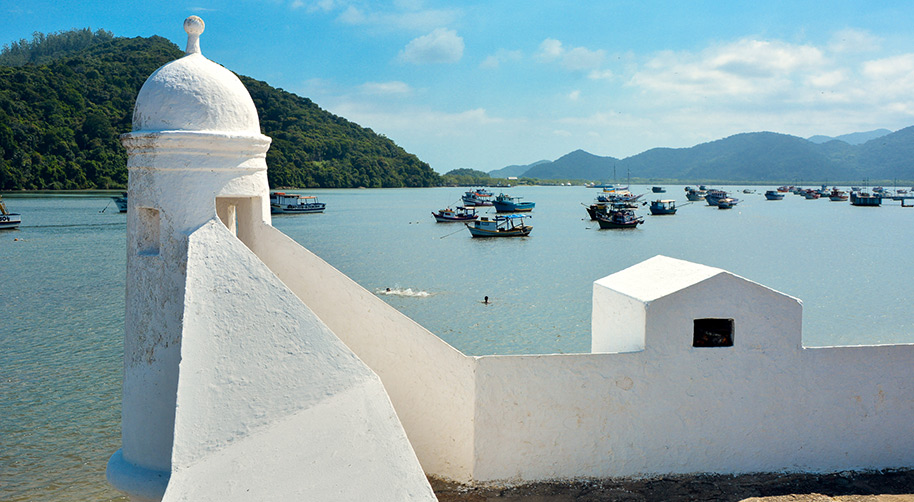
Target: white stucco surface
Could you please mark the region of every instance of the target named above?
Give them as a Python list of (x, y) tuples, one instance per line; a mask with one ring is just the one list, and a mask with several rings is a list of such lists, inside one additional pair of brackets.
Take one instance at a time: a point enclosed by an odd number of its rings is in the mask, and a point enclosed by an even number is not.
[(172, 462), (173, 475), (164, 500), (435, 500), (433, 495), (379, 379), (233, 235), (219, 222), (214, 219), (190, 235), (182, 349)]
[[(594, 336), (603, 335), (613, 349), (594, 354), (463, 357), (430, 349), (441, 345), (410, 322), (385, 311), (390, 308), (318, 259), (295, 255), (295, 262), (312, 269), (307, 275), (320, 280), (290, 286), (361, 358), (378, 371), (400, 416), (412, 415), (403, 423), (426, 473), (469, 483), (519, 483), (535, 481), (700, 473), (817, 472), (914, 466), (914, 388), (909, 361), (914, 357), (914, 346), (854, 347), (805, 349), (801, 344), (802, 302), (722, 270), (664, 257), (656, 257), (594, 283)], [(704, 318), (734, 319), (733, 347), (693, 347), (693, 320)], [(424, 396), (453, 396), (454, 388), (460, 389), (460, 404), (408, 399), (418, 387)], [(388, 350), (399, 342), (413, 347), (412, 351)], [(415, 347), (429, 347), (415, 363)], [(273, 262), (292, 262), (278, 257), (264, 260), (274, 268)], [(660, 285), (667, 276), (676, 287)], [(438, 415), (443, 406), (451, 420)], [(464, 385), (473, 382), (467, 398)], [(464, 407), (473, 409), (468, 419)]]

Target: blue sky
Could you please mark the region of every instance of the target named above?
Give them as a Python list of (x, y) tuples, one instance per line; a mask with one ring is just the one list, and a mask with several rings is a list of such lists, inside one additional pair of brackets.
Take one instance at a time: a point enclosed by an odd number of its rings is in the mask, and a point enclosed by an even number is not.
[(879, 128), (900, 129), (914, 123), (914, 2), (710, 1), (681, 2), (524, 0), (448, 2), (413, 0), (379, 2), (340, 0), (238, 0), (144, 1), (0, 0), (0, 43), (73, 28), (103, 28), (124, 37), (160, 35), (184, 48), (183, 18), (195, 13), (207, 23), (200, 42), (204, 55), (234, 71), (309, 98), (323, 108), (387, 136), (443, 173), (458, 168), (489, 170), (559, 157), (576, 149), (622, 158), (656, 147), (687, 147), (742, 132), (771, 131), (806, 137), (816, 134), (836, 135)]

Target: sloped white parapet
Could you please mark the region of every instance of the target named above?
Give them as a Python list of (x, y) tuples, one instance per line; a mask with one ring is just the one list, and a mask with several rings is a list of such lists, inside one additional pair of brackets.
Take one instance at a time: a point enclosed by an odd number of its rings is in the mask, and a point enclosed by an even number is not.
[(380, 380), (219, 221), (212, 221), (190, 235), (184, 321), (184, 339), (178, 387), (171, 479), (163, 501), (237, 500), (435, 500)]

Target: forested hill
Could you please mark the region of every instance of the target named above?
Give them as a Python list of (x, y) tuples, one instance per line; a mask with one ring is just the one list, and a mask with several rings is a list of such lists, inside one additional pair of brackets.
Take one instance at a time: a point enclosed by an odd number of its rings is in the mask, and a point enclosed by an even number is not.
[[(127, 184), (126, 154), (117, 137), (131, 130), (133, 107), (137, 93), (147, 77), (160, 66), (183, 55), (183, 51), (164, 38), (118, 38), (105, 31), (78, 30), (48, 35), (37, 34), (32, 42), (21, 41), (5, 45), (0, 56), (0, 190), (124, 188)], [(385, 137), (325, 111), (311, 101), (241, 75), (258, 109), (263, 133), (274, 139), (267, 156), (268, 176), (271, 187), (372, 187), (433, 186), (441, 183), (441, 177), (426, 164)]]

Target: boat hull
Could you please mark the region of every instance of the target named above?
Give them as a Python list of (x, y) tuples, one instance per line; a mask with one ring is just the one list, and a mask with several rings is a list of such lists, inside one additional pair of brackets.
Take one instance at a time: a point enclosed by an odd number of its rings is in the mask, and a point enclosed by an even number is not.
[(515, 203), (504, 203), (495, 201), (493, 204), (494, 207), (497, 212), (529, 212), (533, 210), (535, 203), (531, 202)]
[(495, 231), (476, 228), (467, 224), (467, 227), (474, 238), (481, 237), (479, 238), (490, 237), (523, 237), (529, 235), (533, 227), (527, 225), (515, 227), (511, 229), (500, 229)]
[(301, 214), (322, 213), (325, 209), (325, 203), (311, 203), (313, 204), (293, 205), (283, 206), (275, 205), (271, 205), (271, 214)]
[(21, 215), (14, 213), (9, 213), (11, 214), (0, 215), (0, 230), (7, 229), (15, 229), (19, 227), (21, 223)]

